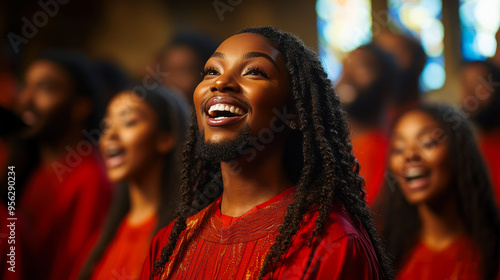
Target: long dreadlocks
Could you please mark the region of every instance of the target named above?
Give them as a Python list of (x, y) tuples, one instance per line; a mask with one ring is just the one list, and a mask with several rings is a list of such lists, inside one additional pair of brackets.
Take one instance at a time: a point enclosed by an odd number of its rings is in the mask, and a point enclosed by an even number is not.
[[(284, 165), (290, 178), (297, 185), (294, 200), (289, 206), (275, 242), (272, 246), (259, 275), (260, 280), (279, 262), (291, 243), (292, 238), (299, 230), (303, 215), (315, 204), (319, 210), (319, 215), (315, 221), (316, 227), (309, 240), (310, 247), (313, 239), (322, 233), (335, 198), (340, 200), (351, 215), (355, 216), (361, 221), (371, 240), (386, 278), (391, 278), (391, 270), (386, 256), (379, 240), (364, 198), (364, 181), (359, 175), (359, 165), (353, 155), (346, 118), (341, 108), (340, 102), (316, 54), (311, 50), (296, 36), (270, 27), (247, 28), (238, 33), (254, 33), (259, 34), (271, 40), (284, 57), (285, 65), (290, 78), (291, 104), (297, 115), (298, 130), (294, 130), (289, 136), (285, 149)], [(182, 187), (182, 198), (168, 243), (162, 250), (160, 259), (154, 263), (153, 276), (162, 273), (166, 264), (173, 252), (180, 234), (186, 227), (187, 218), (199, 211), (215, 200), (222, 192), (222, 180), (219, 162), (211, 162), (200, 157), (195, 153), (197, 128), (196, 114), (193, 114), (192, 122), (183, 156)]]

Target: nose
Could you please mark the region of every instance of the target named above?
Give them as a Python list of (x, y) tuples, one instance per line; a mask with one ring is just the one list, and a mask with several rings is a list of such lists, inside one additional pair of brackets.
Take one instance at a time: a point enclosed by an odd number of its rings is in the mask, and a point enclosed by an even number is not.
[(229, 74), (224, 74), (220, 75), (217, 79), (214, 80), (210, 87), (211, 92), (232, 92), (236, 93), (240, 91), (240, 86), (233, 75)]
[(410, 146), (407, 150), (406, 148), (404, 155), (406, 163), (407, 162), (411, 162), (413, 163), (422, 161), (421, 150), (418, 146), (419, 145), (415, 145), (411, 147)]

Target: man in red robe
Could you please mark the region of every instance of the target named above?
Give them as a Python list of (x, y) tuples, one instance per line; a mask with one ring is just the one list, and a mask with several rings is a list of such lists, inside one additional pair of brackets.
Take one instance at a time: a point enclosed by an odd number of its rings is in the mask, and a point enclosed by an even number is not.
[(388, 141), (384, 124), (387, 120), (385, 113), (389, 98), (394, 96), (395, 89), (394, 78), (396, 67), (389, 54), (374, 44), (366, 44), (349, 53), (343, 64), (342, 76), (337, 85), (340, 99), (348, 115), (354, 154), (359, 162), (361, 168), (360, 173), (365, 182), (366, 199), (369, 205), (375, 200), (383, 180), (385, 172), (385, 164), (388, 145)]
[(69, 275), (76, 265), (80, 255), (88, 251), (84, 246), (89, 238), (99, 230), (107, 211), (112, 192), (111, 186), (106, 177), (95, 146), (93, 138), (86, 138), (86, 133), (98, 120), (97, 85), (93, 83), (91, 68), (83, 58), (75, 54), (62, 52), (53, 52), (31, 63), (25, 74), (25, 86), (17, 100), (16, 111), (28, 127), (22, 133), (23, 139), (29, 139), (35, 146), (39, 160), (27, 179), (25, 186), (15, 185), (19, 190), (16, 199), (18, 212), (27, 228), (26, 261), (23, 265), (24, 273), (29, 279), (69, 279)]
[(193, 123), (184, 153), (183, 198), (176, 220), (156, 235), (143, 268), (141, 279), (283, 279), (382, 279), (389, 275), (366, 204), (361, 193), (363, 184), (357, 170), (348, 139), (349, 131), (338, 101), (318, 58), (296, 36), (268, 27), (245, 30), (223, 42), (205, 65), (204, 79), (195, 90), (194, 99), (197, 122)]

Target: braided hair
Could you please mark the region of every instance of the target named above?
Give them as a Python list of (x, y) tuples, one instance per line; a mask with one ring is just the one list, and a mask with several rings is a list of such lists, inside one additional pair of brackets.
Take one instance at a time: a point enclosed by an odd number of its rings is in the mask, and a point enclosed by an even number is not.
[[(386, 278), (391, 278), (392, 273), (386, 256), (379, 240), (365, 200), (364, 181), (359, 174), (360, 168), (352, 152), (347, 121), (339, 100), (316, 54), (306, 46), (297, 36), (269, 27), (244, 28), (240, 33), (254, 33), (259, 34), (271, 40), (283, 56), (290, 81), (291, 103), (293, 111), (297, 113), (297, 130), (292, 130), (287, 140), (283, 162), (288, 176), (296, 184), (296, 193), (293, 201), (289, 206), (275, 242), (269, 252), (259, 274), (260, 280), (281, 260), (282, 256), (290, 246), (292, 238), (299, 229), (304, 215), (314, 204), (319, 208), (319, 214), (315, 223), (316, 227), (309, 238), (309, 247), (314, 237), (319, 236), (323, 231), (335, 198), (341, 201), (349, 213), (359, 219), (369, 235)], [(173, 252), (181, 232), (185, 230), (187, 218), (205, 207), (216, 199), (222, 192), (222, 179), (219, 162), (213, 162), (202, 158), (195, 153), (198, 129), (196, 116), (193, 112), (192, 121), (183, 155), (182, 188), (182, 198), (168, 243), (162, 250), (160, 258), (154, 264), (152, 276), (163, 273), (165, 266)]]

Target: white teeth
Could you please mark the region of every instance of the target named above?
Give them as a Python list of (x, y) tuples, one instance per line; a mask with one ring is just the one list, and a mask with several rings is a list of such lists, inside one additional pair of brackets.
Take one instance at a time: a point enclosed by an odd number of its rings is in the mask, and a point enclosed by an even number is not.
[(242, 115), (244, 110), (238, 107), (222, 104), (216, 104), (211, 106), (210, 107), (207, 114), (212, 115), (212, 112), (217, 111), (225, 111), (230, 112), (234, 114)]
[(409, 168), (404, 172), (404, 176), (408, 178), (418, 177), (423, 176), (427, 173), (425, 169), (421, 168)]

